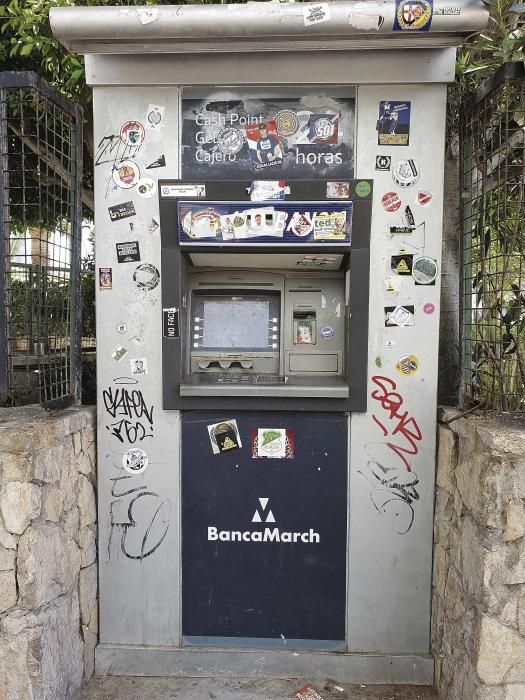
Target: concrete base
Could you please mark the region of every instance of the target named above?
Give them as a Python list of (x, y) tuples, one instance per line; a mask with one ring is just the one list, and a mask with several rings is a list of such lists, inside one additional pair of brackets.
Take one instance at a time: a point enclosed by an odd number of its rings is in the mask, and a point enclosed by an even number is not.
[(434, 661), (430, 655), (406, 655), (356, 654), (304, 651), (184, 648), (99, 644), (96, 649), (95, 674), (101, 676), (111, 675), (128, 676), (156, 676), (232, 678), (266, 678), (270, 679), (307, 677), (312, 680), (323, 680), (327, 678), (336, 678), (343, 683), (432, 685), (434, 674)]

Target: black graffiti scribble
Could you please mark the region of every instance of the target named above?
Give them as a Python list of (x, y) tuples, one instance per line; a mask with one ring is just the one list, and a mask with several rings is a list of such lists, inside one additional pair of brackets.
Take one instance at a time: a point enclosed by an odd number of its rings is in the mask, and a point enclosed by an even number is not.
[(139, 153), (142, 144), (136, 145), (127, 145), (121, 140), (120, 135), (115, 135), (104, 136), (99, 143), (95, 154), (94, 163), (95, 166), (107, 163), (116, 163), (128, 159), (134, 159)]
[(103, 398), (105, 409), (111, 417), (117, 420), (106, 425), (106, 429), (122, 443), (126, 442), (133, 444), (148, 437), (153, 437), (153, 406), (147, 407), (141, 390), (130, 390), (122, 388), (109, 388), (103, 391)]
[[(141, 485), (125, 490), (116, 489), (118, 482), (133, 479), (133, 475), (120, 475), (110, 479), (113, 483), (111, 493), (114, 498), (110, 505), (110, 515), (111, 529), (108, 544), (108, 562), (111, 558), (113, 534), (115, 529), (120, 530), (120, 550), (128, 559), (141, 561), (155, 553), (166, 537), (171, 522), (171, 501), (167, 498), (161, 499), (158, 493), (148, 490), (147, 485)], [(152, 506), (154, 512), (150, 511), (143, 521), (135, 513), (139, 499), (153, 499)], [(126, 507), (125, 498), (133, 495), (127, 502), (126, 518), (119, 518), (117, 511)], [(140, 544), (139, 548), (136, 544), (128, 542), (128, 538), (131, 533)], [(141, 505), (145, 504), (140, 500)]]
[(414, 471), (407, 471), (403, 463), (392, 466), (384, 466), (391, 461), (392, 455), (387, 442), (378, 442), (366, 444), (365, 449), (370, 458), (367, 462), (365, 469), (358, 469), (359, 473), (365, 477), (371, 486), (370, 497), (373, 506), (381, 516), (389, 517), (397, 534), (404, 535), (411, 529), (415, 515), (413, 505), (420, 497), (416, 487), (419, 483), (419, 478)]

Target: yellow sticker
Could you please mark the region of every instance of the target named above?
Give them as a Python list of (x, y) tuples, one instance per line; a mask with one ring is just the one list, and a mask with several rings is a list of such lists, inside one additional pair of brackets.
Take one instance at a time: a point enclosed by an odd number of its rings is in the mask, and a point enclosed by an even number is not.
[(403, 376), (412, 376), (418, 371), (419, 367), (419, 362), (418, 358), (414, 355), (410, 354), (411, 355), (404, 355), (396, 362), (395, 367), (398, 373)]

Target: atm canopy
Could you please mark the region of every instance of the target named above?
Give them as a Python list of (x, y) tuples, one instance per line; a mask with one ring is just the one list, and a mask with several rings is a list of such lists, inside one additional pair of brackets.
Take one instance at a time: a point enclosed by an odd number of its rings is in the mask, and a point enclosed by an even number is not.
[[(50, 19), (53, 33), (68, 50), (82, 54), (213, 53), (268, 51), (284, 52), (316, 49), (320, 50), (438, 48), (453, 47), (464, 43), (472, 33), (483, 30), (487, 26), (488, 12), (480, 0), (383, 0), (374, 0), (363, 2), (348, 1), (329, 3), (327, 9), (315, 13), (313, 3), (252, 2), (232, 5), (187, 5), (124, 7), (61, 7), (50, 9)], [(420, 19), (422, 10), (430, 19)]]

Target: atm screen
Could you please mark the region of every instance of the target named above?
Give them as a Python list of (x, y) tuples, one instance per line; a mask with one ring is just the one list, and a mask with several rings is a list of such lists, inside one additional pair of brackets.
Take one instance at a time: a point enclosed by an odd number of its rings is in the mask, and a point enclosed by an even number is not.
[(199, 346), (204, 350), (234, 350), (267, 351), (272, 345), (272, 333), (278, 332), (279, 320), (279, 295), (203, 295), (199, 294), (194, 296), (194, 320), (201, 333)]

